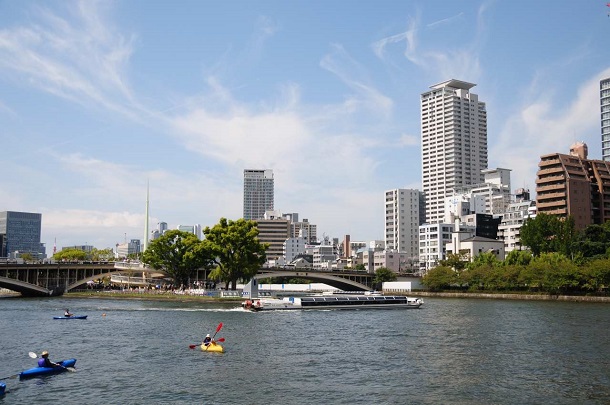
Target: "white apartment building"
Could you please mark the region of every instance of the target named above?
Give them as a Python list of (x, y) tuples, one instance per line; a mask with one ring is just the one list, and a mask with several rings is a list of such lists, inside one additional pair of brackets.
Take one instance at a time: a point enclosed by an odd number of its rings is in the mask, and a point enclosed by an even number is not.
[(494, 215), (499, 215), (503, 213), (511, 202), (511, 188), (510, 175), (511, 169), (495, 168), (497, 169), (486, 169), (481, 171), (484, 176), (484, 183), (472, 185), (468, 185), (461, 187), (455, 189), (455, 195), (479, 196), (483, 196), (485, 200), (484, 212), (476, 212)]
[(317, 225), (311, 224), (308, 219), (304, 219), (300, 222), (296, 221), (291, 222), (290, 229), (290, 233), (291, 237), (296, 237), (301, 236), (305, 238), (307, 243), (313, 243), (317, 242)]
[(419, 255), (420, 195), (420, 191), (412, 189), (393, 189), (385, 192), (385, 249), (404, 253), (413, 260), (417, 260)]
[(313, 256), (313, 269), (328, 269), (332, 268), (332, 264), (336, 262), (337, 258), (338, 258), (336, 253), (335, 248), (328, 240), (325, 240), (319, 245), (314, 246), (312, 250)]
[(602, 152), (602, 160), (610, 160), (610, 78), (607, 78), (600, 81), (600, 97), (601, 119)]
[(453, 79), (432, 86), (430, 91), (421, 94), (422, 175), (423, 191), (425, 195), (426, 223), (441, 223), (444, 219), (444, 198), (453, 194), (455, 189), (468, 185), (484, 183), (484, 176), (482, 170), (487, 169), (488, 163), (487, 136), (487, 116), (485, 103), (479, 101), (478, 95), (469, 92), (475, 84)]
[(456, 220), (460, 220), (461, 223), (465, 217), (472, 214), (485, 214), (486, 201), (485, 197), (481, 195), (474, 195), (467, 193), (469, 194), (460, 194), (448, 197), (445, 198), (445, 208), (444, 223), (455, 223)]
[(452, 233), (454, 228), (454, 224), (444, 223), (438, 223), (434, 224), (424, 224), (419, 227), (419, 253), (420, 273), (424, 273), (437, 266), (440, 260), (444, 260), (446, 256), (446, 245), (452, 241)]
[(297, 256), (305, 253), (305, 247), (307, 243), (306, 238), (301, 236), (302, 237), (291, 237), (285, 240), (283, 247), (283, 257), (288, 264)]
[(400, 273), (404, 270), (400, 267), (407, 255), (396, 251), (385, 250), (381, 251), (369, 250), (363, 251), (363, 262), (366, 266), (367, 262), (370, 265), (367, 269), (368, 273), (375, 273), (380, 268), (384, 267), (396, 273)]
[(243, 207), (243, 219), (252, 220), (262, 219), (266, 211), (274, 209), (274, 179), (272, 170), (259, 170), (245, 169), (244, 174)]
[(535, 217), (536, 213), (536, 202), (527, 200), (513, 203), (509, 205), (505, 213), (503, 214), (501, 222), (498, 228), (498, 238), (504, 242), (504, 249), (506, 254), (514, 250), (521, 250), (522, 246), (520, 242), (520, 230), (526, 219)]

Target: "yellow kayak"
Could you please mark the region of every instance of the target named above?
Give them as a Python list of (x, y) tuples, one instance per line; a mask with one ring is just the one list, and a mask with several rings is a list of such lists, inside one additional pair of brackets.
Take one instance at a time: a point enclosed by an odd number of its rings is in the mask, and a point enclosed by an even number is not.
[(202, 351), (223, 353), (225, 351), (224, 350), (223, 346), (215, 342), (213, 342), (208, 345), (207, 346), (203, 344), (200, 346)]

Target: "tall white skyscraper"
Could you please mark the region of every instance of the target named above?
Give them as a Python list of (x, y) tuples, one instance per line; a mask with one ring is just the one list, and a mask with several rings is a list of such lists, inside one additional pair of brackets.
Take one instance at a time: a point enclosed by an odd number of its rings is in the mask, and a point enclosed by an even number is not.
[(426, 223), (442, 223), (444, 216), (444, 205), (445, 197), (453, 195), (455, 189), (468, 185), (483, 183), (484, 177), (482, 170), (487, 169), (488, 163), (487, 136), (487, 117), (485, 103), (479, 101), (478, 95), (469, 92), (475, 84), (453, 79), (432, 86), (430, 91), (421, 94), (422, 172), (422, 184), (425, 195)]
[(407, 258), (411, 260), (417, 260), (419, 252), (419, 245), (420, 191), (411, 189), (393, 189), (385, 192), (385, 245), (387, 250), (393, 250), (407, 254)]
[(253, 170), (245, 169), (244, 174), (243, 215), (243, 218), (248, 220), (253, 219), (262, 219), (267, 211), (274, 211), (274, 179), (272, 170)]
[(610, 78), (608, 78), (600, 81), (600, 96), (601, 118), (602, 153), (602, 160), (606, 161), (610, 160)]

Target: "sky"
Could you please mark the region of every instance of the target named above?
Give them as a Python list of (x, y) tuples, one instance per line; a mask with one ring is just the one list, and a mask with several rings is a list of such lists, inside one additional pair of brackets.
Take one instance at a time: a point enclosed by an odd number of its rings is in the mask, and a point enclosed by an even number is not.
[(590, 159), (601, 159), (599, 81), (610, 76), (610, 7), (598, 0), (494, 0), (489, 1), (385, 0), (235, 0), (0, 1), (0, 210), (42, 213), (42, 241), (51, 255), (53, 246), (92, 245), (101, 250), (132, 239), (143, 239), (147, 188), (149, 192), (150, 230), (163, 220), (172, 229), (180, 225), (214, 226), (222, 217), (235, 220), (243, 215), (243, 169), (273, 169), (275, 181), (275, 210), (296, 214), (318, 226), (318, 237), (363, 240), (384, 239), (384, 191), (397, 188), (421, 188), (420, 95), (436, 84), (453, 78), (477, 84), (471, 91), (487, 104), (489, 167), (511, 168), (512, 190), (525, 186), (534, 192), (538, 157), (550, 153), (566, 153), (575, 141), (587, 142)]

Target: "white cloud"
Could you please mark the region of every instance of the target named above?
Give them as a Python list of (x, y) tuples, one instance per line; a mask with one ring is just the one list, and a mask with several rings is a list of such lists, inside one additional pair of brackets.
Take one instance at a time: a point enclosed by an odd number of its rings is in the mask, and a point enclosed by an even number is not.
[(401, 134), (400, 139), (400, 145), (405, 146), (419, 146), (420, 144), (420, 137), (418, 134), (417, 136), (413, 135), (405, 134)]
[[(484, 11), (488, 6), (482, 5), (479, 10), (478, 17), (477, 31), (471, 41), (464, 44), (461, 48), (451, 47), (447, 49), (420, 49), (419, 35), (425, 36), (426, 32), (422, 29), (421, 16), (419, 12), (414, 16), (410, 16), (407, 23), (407, 31), (380, 39), (372, 45), (374, 52), (381, 60), (385, 60), (386, 49), (391, 45), (405, 42), (404, 56), (414, 65), (418, 67), (423, 71), (430, 73), (435, 77), (441, 77), (446, 79), (455, 78), (461, 78), (465, 80), (476, 81), (482, 75), (482, 71), (479, 56), (481, 39), (484, 35)], [(425, 28), (429, 29), (438, 25), (448, 25), (461, 19), (463, 12), (458, 15), (428, 24)]]
[(427, 24), (426, 27), (430, 28), (441, 25), (448, 24), (454, 21), (455, 20), (460, 19), (464, 16), (464, 12), (460, 12), (460, 13), (454, 16), (446, 18), (430, 23)]
[(490, 156), (496, 156), (499, 167), (511, 168), (514, 187), (528, 186), (534, 193), (537, 168), (540, 156), (552, 153), (569, 153), (569, 148), (574, 142), (584, 141), (589, 145), (589, 159), (601, 159), (601, 156), (595, 156), (590, 153), (601, 143), (599, 131), (599, 80), (610, 75), (610, 68), (587, 80), (580, 88), (572, 103), (566, 106), (558, 105), (551, 89), (547, 89), (546, 93), (532, 92), (513, 116), (509, 117), (500, 134), (498, 140), (490, 150)]
[(76, 8), (69, 9), (72, 19), (68, 19), (43, 8), (34, 9), (38, 24), (11, 29), (0, 30), (0, 68), (13, 73), (15, 77), (40, 90), (79, 104), (98, 106), (135, 118), (132, 109), (139, 109), (125, 78), (126, 67), (132, 52), (133, 38), (127, 39), (115, 33), (110, 22), (104, 19), (101, 6), (103, 2), (84, 1), (76, 3)]
[(351, 57), (341, 45), (335, 44), (332, 47), (333, 51), (322, 58), (320, 65), (323, 68), (334, 74), (354, 92), (344, 104), (351, 106), (351, 110), (355, 111), (361, 108), (365, 111), (378, 113), (386, 116), (390, 114), (393, 107), (393, 103), (392, 99), (384, 95), (371, 84), (371, 80), (368, 75), (363, 66)]

